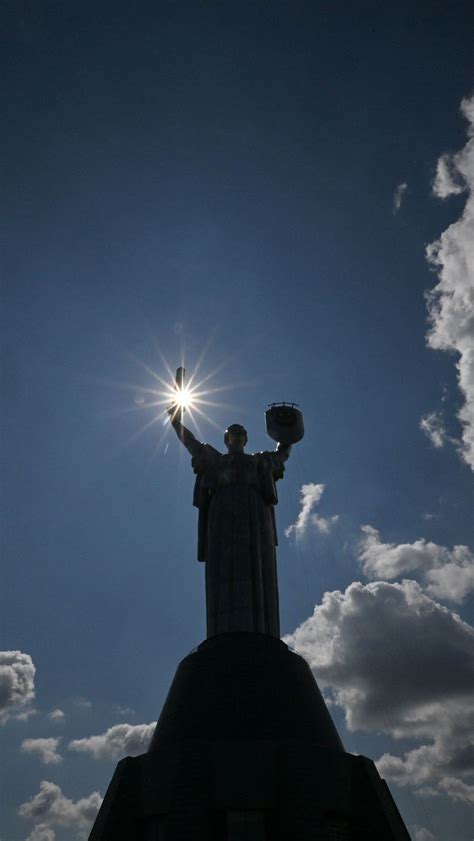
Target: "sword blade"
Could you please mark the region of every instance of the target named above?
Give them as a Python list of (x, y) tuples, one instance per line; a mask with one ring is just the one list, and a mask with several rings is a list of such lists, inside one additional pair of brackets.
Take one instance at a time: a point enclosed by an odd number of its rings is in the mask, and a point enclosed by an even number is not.
[[(176, 384), (176, 388), (178, 392), (184, 390), (185, 376), (185, 368), (181, 366), (177, 369), (175, 380)], [(183, 406), (179, 406), (177, 410), (177, 419), (182, 423), (182, 415), (185, 410)]]

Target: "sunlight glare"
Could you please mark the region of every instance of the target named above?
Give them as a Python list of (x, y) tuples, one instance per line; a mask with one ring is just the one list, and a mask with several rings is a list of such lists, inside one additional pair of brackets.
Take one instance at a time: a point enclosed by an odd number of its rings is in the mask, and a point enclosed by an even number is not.
[[(198, 372), (202, 365), (207, 348), (206, 347), (199, 357), (186, 382), (184, 382), (185, 371), (183, 366), (174, 377), (171, 367), (161, 352), (159, 353), (164, 369), (164, 377), (140, 359), (131, 356), (153, 381), (148, 386), (129, 383), (120, 383), (122, 387), (135, 390), (133, 405), (121, 411), (152, 411), (153, 417), (130, 437), (129, 443), (135, 440), (157, 423), (163, 428), (156, 447), (154, 455), (159, 451), (164, 438), (168, 432), (173, 413), (178, 411), (181, 422), (187, 422), (186, 417), (201, 438), (199, 419), (221, 431), (220, 427), (209, 413), (214, 409), (224, 408), (235, 410), (235, 406), (211, 398), (218, 397), (219, 393), (248, 385), (248, 383), (228, 383), (220, 386), (210, 382), (226, 364), (228, 360), (222, 360), (213, 370), (204, 372), (198, 377)], [(182, 380), (177, 374), (180, 370), (184, 371)]]
[(186, 410), (193, 408), (193, 394), (191, 390), (184, 388), (185, 389), (180, 389), (173, 393), (172, 398), (172, 402), (176, 404), (178, 408)]

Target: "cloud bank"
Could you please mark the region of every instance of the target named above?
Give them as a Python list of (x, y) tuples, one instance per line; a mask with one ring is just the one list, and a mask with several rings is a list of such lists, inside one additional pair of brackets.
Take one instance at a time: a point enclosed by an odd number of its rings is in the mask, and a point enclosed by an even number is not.
[(466, 799), (468, 793), (463, 777), (474, 772), (474, 747), (471, 740), (474, 723), (474, 629), (458, 616), (426, 595), (415, 581), (392, 583), (377, 581), (365, 585), (356, 581), (345, 590), (326, 593), (312, 615), (284, 640), (298, 650), (310, 663), (322, 688), (331, 689), (334, 702), (344, 710), (348, 730), (381, 731), (393, 737), (424, 741), (422, 745), (406, 753), (403, 759), (386, 754), (377, 762), (381, 775), (402, 785), (412, 784), (421, 794), (428, 787), (431, 793), (448, 795), (452, 799)]
[(33, 712), (31, 705), (35, 696), (34, 678), (36, 670), (30, 655), (17, 650), (0, 652), (0, 723), (4, 723), (10, 718), (25, 718)]
[[(81, 799), (75, 802), (64, 796), (60, 787), (49, 781), (42, 781), (40, 785), (40, 791), (31, 799), (19, 807), (18, 814), (27, 819), (39, 820), (38, 824), (34, 827), (32, 835), (34, 841), (54, 841), (54, 834), (51, 834), (51, 826), (69, 827), (75, 832), (78, 839), (86, 838), (102, 802), (102, 796), (97, 792), (93, 792), (89, 797)], [(50, 834), (44, 834), (49, 830)]]
[(365, 536), (360, 543), (358, 557), (365, 575), (369, 578), (392, 580), (405, 573), (417, 572), (421, 573), (425, 591), (433, 597), (460, 603), (474, 590), (474, 553), (465, 545), (455, 545), (451, 550), (421, 538), (411, 543), (400, 544), (382, 543), (378, 530), (369, 525), (360, 527)]
[(300, 499), (301, 508), (297, 518), (296, 522), (285, 529), (285, 534), (288, 539), (293, 534), (298, 542), (302, 540), (312, 525), (322, 534), (328, 534), (333, 524), (339, 520), (339, 514), (325, 519), (312, 510), (318, 505), (323, 493), (325, 489), (325, 484), (319, 484), (309, 483), (302, 485), (300, 492), (301, 500)]
[(26, 841), (55, 841), (56, 836), (54, 830), (49, 828), (46, 824), (42, 823), (36, 825), (28, 836)]
[(147, 724), (131, 725), (126, 723), (115, 725), (102, 734), (71, 741), (68, 746), (70, 750), (88, 753), (95, 759), (113, 759), (124, 756), (136, 756), (147, 751), (152, 736), (157, 722)]
[(437, 270), (438, 283), (427, 297), (430, 327), (427, 337), (428, 346), (434, 349), (455, 352), (457, 359), (456, 365), (459, 385), (464, 401), (458, 416), (462, 426), (462, 438), (459, 448), (462, 458), (474, 471), (474, 97), (462, 101), (461, 110), (468, 123), (468, 141), (461, 151), (454, 154), (443, 154), (439, 159), (433, 187), (434, 194), (442, 199), (462, 193), (466, 193), (466, 203), (461, 217), (444, 231), (439, 239), (427, 246), (426, 255), (429, 264)]

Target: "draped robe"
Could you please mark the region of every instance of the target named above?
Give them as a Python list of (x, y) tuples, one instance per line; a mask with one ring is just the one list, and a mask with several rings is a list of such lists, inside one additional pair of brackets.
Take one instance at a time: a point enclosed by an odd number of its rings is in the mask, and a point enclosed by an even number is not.
[(284, 476), (284, 463), (291, 448), (280, 445), (276, 451), (252, 454), (238, 453), (222, 454), (209, 445), (199, 443), (188, 430), (175, 424), (176, 431), (192, 456), (192, 464), (196, 477), (193, 503), (199, 510), (198, 533), (198, 560), (205, 562), (207, 630), (208, 637), (223, 633), (239, 631), (264, 633), (279, 637), (280, 633), (276, 554), (277, 537), (273, 505), (277, 504), (276, 482)]

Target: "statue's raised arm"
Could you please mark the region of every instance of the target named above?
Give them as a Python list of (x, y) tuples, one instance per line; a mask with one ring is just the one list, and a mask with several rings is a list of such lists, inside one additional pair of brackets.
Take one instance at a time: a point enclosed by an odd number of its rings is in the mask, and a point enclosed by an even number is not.
[(181, 409), (175, 404), (173, 404), (167, 409), (170, 421), (179, 439), (193, 457), (197, 454), (202, 445), (198, 441), (190, 430), (182, 424), (181, 415)]

